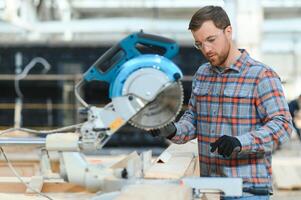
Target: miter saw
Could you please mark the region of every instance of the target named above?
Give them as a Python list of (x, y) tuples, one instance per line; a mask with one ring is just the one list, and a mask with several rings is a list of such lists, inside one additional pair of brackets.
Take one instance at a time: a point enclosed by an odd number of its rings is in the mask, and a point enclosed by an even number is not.
[[(96, 152), (103, 147), (113, 134), (120, 128), (128, 122), (134, 126), (146, 130), (150, 130), (163, 127), (174, 120), (181, 108), (183, 100), (183, 89), (180, 81), (183, 76), (181, 71), (171, 60), (178, 52), (178, 46), (175, 41), (167, 38), (141, 32), (137, 32), (130, 35), (122, 40), (103, 54), (89, 69), (75, 87), (75, 94), (77, 98), (88, 111), (87, 121), (81, 124), (71, 126), (49, 131), (39, 131), (23, 128), (14, 128), (1, 131), (0, 135), (18, 130), (34, 133), (47, 133), (46, 138), (0, 138), (0, 147), (6, 145), (37, 145), (47, 147), (42, 151), (41, 162), (42, 173), (44, 178), (53, 176), (47, 151), (54, 151), (59, 152), (60, 164), (60, 177), (63, 177), (70, 182), (81, 185), (92, 191), (97, 191), (105, 187), (105, 183), (104, 179), (111, 176), (116, 177), (134, 177), (138, 176), (130, 173), (132, 167), (123, 167), (123, 169), (113, 169), (103, 166), (97, 166), (89, 164), (86, 160), (82, 152)], [(103, 81), (109, 83), (109, 95), (111, 102), (102, 108), (100, 108), (87, 104), (79, 94), (79, 88), (89, 81)], [(69, 134), (65, 132), (72, 130)]]
[[(88, 164), (80, 153), (73, 152), (90, 151), (94, 152), (102, 147), (117, 130), (128, 122), (134, 126), (146, 130), (150, 130), (163, 127), (173, 121), (181, 108), (183, 100), (183, 92), (182, 85), (180, 81), (183, 76), (181, 70), (170, 60), (178, 53), (178, 46), (173, 40), (158, 36), (139, 32), (130, 35), (122, 40), (103, 54), (90, 68), (83, 76), (83, 80), (78, 83), (75, 88), (75, 93), (77, 98), (88, 111), (88, 119), (80, 128), (79, 133), (59, 133), (48, 135), (46, 139), (46, 149), (49, 151), (62, 151), (61, 167), (61, 172), (66, 178), (70, 182), (82, 185), (93, 191), (97, 191), (104, 188), (104, 178), (117, 173), (119, 177), (129, 174), (129, 169), (117, 172), (111, 169), (95, 167)], [(109, 83), (109, 96), (112, 101), (103, 108), (88, 105), (81, 97), (78, 91), (81, 86), (90, 81), (104, 81)]]
[[(84, 123), (81, 129), (82, 143), (81, 148), (91, 148), (91, 142), (101, 148), (110, 137), (116, 131), (127, 122), (136, 127), (146, 130), (161, 128), (174, 120), (181, 108), (183, 100), (183, 90), (180, 80), (183, 76), (180, 70), (170, 59), (174, 57), (178, 51), (178, 47), (175, 41), (162, 37), (139, 32), (130, 35), (104, 53), (90, 68), (84, 75), (82, 80), (76, 86), (75, 94), (78, 99), (88, 110), (88, 121)], [(98, 108), (93, 106), (89, 106), (80, 96), (78, 90), (83, 84), (92, 81), (104, 81), (109, 83), (109, 97), (113, 101), (103, 108)], [(151, 51), (152, 54), (144, 53), (146, 50)]]

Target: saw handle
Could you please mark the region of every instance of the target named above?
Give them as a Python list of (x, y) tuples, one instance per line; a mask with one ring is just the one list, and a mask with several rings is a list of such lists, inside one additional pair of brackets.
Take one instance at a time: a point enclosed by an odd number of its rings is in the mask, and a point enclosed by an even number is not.
[(110, 70), (111, 67), (119, 63), (117, 62), (119, 61), (123, 58), (125, 54), (119, 44), (116, 44), (104, 53), (93, 65), (95, 67), (103, 73), (104, 73)]
[(136, 35), (138, 35), (138, 38), (143, 39), (144, 39), (148, 40), (152, 42), (155, 41), (164, 43), (168, 44), (172, 44), (176, 43), (175, 41), (169, 38), (163, 37), (158, 35), (148, 34), (147, 34), (143, 32), (140, 32)]
[[(147, 45), (149, 48), (153, 48), (160, 47), (165, 49), (165, 53), (163, 56), (170, 58), (176, 55), (178, 48), (175, 41), (171, 39), (163, 37), (156, 35), (148, 34), (141, 32), (134, 34), (115, 45), (105, 52), (93, 65), (95, 67), (103, 73), (107, 72), (112, 68), (117, 66), (119, 68), (118, 63), (122, 64), (127, 60), (133, 57), (137, 56), (141, 54), (138, 50), (136, 45), (139, 43)], [(135, 40), (132, 42), (127, 41), (130, 38)], [(134, 53), (132, 49), (136, 49), (138, 52)], [(154, 52), (157, 53), (159, 52)]]
[(159, 54), (163, 51), (157, 51), (164, 49), (163, 56), (170, 59), (174, 57), (178, 52), (179, 48), (177, 44), (174, 40), (156, 35), (148, 34), (142, 32), (138, 32), (132, 34), (125, 38), (120, 42), (109, 49), (96, 61), (84, 75), (84, 80), (88, 82), (94, 80), (105, 81), (109, 83), (115, 78), (121, 66), (126, 62), (131, 59), (139, 56), (145, 54), (139, 48), (139, 44), (146, 47), (151, 49), (152, 53), (149, 54)]
[(96, 61), (88, 70), (84, 75), (84, 80), (89, 82), (90, 81), (94, 80), (103, 81), (110, 83), (113, 78), (115, 77), (117, 72), (121, 65), (127, 61), (128, 59), (128, 55), (127, 57), (126, 53), (122, 47), (121, 49), (120, 42), (109, 49), (99, 58)]
[[(178, 52), (178, 47), (177, 43), (173, 40), (168, 38), (156, 35), (148, 34), (141, 32), (137, 33), (136, 34), (136, 40), (134, 43), (133, 48), (137, 48), (135, 49), (138, 50), (136, 45), (139, 43), (146, 45), (150, 48), (153, 48), (155, 51), (157, 47), (159, 47), (165, 49), (165, 51), (163, 55), (162, 56), (169, 58), (171, 58), (175, 56)], [(154, 52), (157, 53), (161, 53), (159, 52)]]

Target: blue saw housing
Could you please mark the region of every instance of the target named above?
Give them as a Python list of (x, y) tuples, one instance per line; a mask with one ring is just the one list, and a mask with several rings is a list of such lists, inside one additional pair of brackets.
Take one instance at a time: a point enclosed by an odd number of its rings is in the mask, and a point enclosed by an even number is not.
[[(176, 64), (170, 60), (178, 53), (179, 47), (175, 41), (164, 37), (138, 32), (128, 36), (104, 53), (89, 69), (84, 75), (84, 80), (88, 82), (95, 80), (108, 82), (110, 85), (109, 94), (110, 98), (122, 96), (122, 89), (126, 79), (135, 71), (144, 68), (154, 68), (163, 72), (164, 72), (171, 81), (176, 81), (182, 78), (183, 74)], [(141, 46), (152, 50), (152, 53), (146, 53), (141, 52)], [(164, 54), (159, 55), (158, 51), (160, 51), (164, 50)]]

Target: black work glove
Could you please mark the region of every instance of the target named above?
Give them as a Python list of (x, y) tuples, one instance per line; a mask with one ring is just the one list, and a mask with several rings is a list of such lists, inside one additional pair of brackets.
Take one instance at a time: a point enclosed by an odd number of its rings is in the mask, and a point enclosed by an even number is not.
[(163, 137), (170, 139), (175, 136), (177, 130), (176, 127), (172, 121), (171, 123), (170, 123), (162, 128), (158, 129), (150, 130), (149, 133), (154, 137), (160, 136)]
[(222, 155), (224, 157), (229, 157), (235, 149), (235, 151), (240, 151), (242, 146), (239, 140), (235, 137), (227, 136), (228, 135), (223, 135), (223, 136), (217, 139), (214, 143), (210, 143), (211, 148), (211, 152), (214, 152), (217, 148), (218, 150), (218, 154)]

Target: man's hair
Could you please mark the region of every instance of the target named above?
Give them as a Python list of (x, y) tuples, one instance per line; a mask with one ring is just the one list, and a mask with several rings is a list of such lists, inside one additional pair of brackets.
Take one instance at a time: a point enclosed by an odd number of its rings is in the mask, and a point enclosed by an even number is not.
[(224, 9), (219, 6), (205, 6), (200, 9), (192, 16), (188, 29), (193, 31), (197, 31), (202, 25), (205, 21), (213, 21), (213, 22), (217, 28), (221, 29), (225, 29), (227, 26), (231, 25), (230, 22), (229, 18), (227, 14)]

